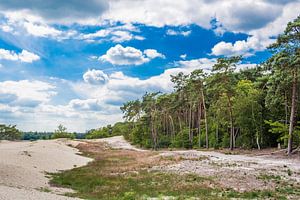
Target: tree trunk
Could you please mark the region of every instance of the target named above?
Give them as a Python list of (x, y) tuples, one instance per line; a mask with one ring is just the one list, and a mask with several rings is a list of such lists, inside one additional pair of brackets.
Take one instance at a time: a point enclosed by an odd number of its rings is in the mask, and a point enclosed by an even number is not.
[(260, 135), (256, 134), (256, 141), (258, 149), (259, 150), (261, 150), (259, 142), (259, 136)]
[(182, 126), (180, 114), (179, 112), (178, 115), (179, 129), (180, 129), (179, 132), (182, 130)]
[(201, 124), (202, 110), (202, 106), (200, 102), (199, 106), (199, 110), (198, 113), (199, 111), (198, 124), (198, 140), (199, 148), (201, 148)]
[(205, 103), (205, 99), (203, 90), (201, 91), (202, 93), (202, 102), (204, 110), (204, 115), (205, 125), (206, 139), (206, 148), (209, 148), (208, 133), (208, 125), (207, 116), (207, 112)]
[(216, 142), (218, 148), (219, 146), (218, 142), (219, 140), (219, 124), (217, 121), (216, 134)]
[(289, 124), (288, 123), (288, 103), (287, 94), (285, 90), (285, 96), (284, 94), (285, 98), (285, 125)]
[(171, 132), (173, 142), (175, 139), (175, 133), (174, 130), (175, 132), (174, 128), (174, 124), (173, 119), (171, 115), (169, 115), (169, 116), (171, 123)]
[(290, 119), (289, 132), (288, 145), (287, 154), (290, 155), (291, 155), (292, 151), (292, 143), (293, 137), (294, 125), (296, 113), (296, 107), (297, 83), (297, 70), (296, 68), (293, 72), (293, 76), (292, 91), (292, 97)]
[(189, 136), (190, 148), (192, 148), (193, 142), (192, 127), (191, 129), (192, 123), (192, 103), (190, 103), (189, 114), (189, 118), (188, 122), (189, 126)]
[(228, 102), (230, 122), (230, 150), (233, 150), (234, 146), (234, 139), (233, 141), (234, 137), (233, 139), (234, 135), (234, 127), (233, 118), (232, 105), (231, 100), (228, 94), (227, 93)]

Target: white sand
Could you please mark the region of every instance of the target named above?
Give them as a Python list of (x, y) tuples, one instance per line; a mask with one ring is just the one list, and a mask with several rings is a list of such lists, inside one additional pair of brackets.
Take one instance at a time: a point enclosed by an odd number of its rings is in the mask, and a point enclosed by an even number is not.
[(106, 143), (109, 146), (114, 149), (124, 149), (128, 150), (143, 151), (147, 151), (142, 149), (137, 148), (132, 145), (127, 141), (125, 140), (123, 136), (116, 136), (112, 137), (99, 139), (95, 139), (89, 140), (87, 141), (94, 142), (102, 142)]
[[(0, 199), (6, 200), (27, 199), (33, 200), (38, 199), (76, 199), (74, 198), (67, 198), (53, 193), (62, 193), (66, 191), (58, 188), (51, 187), (48, 182), (49, 180), (46, 176), (45, 172), (56, 172), (60, 170), (65, 170), (84, 165), (88, 163), (92, 159), (78, 155), (78, 150), (67, 145), (67, 144), (71, 143), (64, 139), (60, 140), (42, 140), (31, 142), (21, 141), (23, 142), (12, 142), (4, 141), (0, 142)], [(50, 189), (51, 193), (43, 192), (39, 189)]]

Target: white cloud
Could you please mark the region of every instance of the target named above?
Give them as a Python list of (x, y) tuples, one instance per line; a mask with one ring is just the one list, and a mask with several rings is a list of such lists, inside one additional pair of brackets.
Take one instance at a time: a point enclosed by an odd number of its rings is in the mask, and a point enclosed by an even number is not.
[(19, 54), (18, 55), (19, 60), (23, 62), (33, 63), (31, 62), (36, 61), (40, 59), (41, 58), (37, 55), (26, 50), (21, 50), (23, 51)]
[[(297, 16), (300, 5), (300, 1), (295, 1), (282, 7), (280, 15), (278, 15), (276, 19), (262, 27), (258, 29), (255, 29), (248, 32), (249, 36), (246, 40), (238, 41), (234, 42), (236, 43), (231, 43), (221, 42), (215, 45), (212, 49), (212, 55), (223, 55), (227, 56), (244, 54), (247, 56), (249, 56), (257, 51), (265, 50), (267, 46), (274, 42), (274, 37), (276, 37), (283, 32), (288, 22), (294, 20)], [(249, 19), (253, 19), (250, 16)]]
[(190, 72), (196, 69), (202, 69), (206, 72), (210, 72), (212, 68), (212, 66), (216, 63), (216, 59), (212, 58), (213, 59), (203, 58), (198, 58), (200, 59), (185, 60), (177, 61), (175, 64), (180, 68), (182, 68), (188, 70), (188, 72)]
[(191, 33), (191, 31), (177, 31), (172, 29), (168, 29), (166, 33), (168, 35), (174, 35), (172, 36), (181, 35), (186, 37), (189, 36)]
[(77, 38), (82, 39), (88, 42), (107, 41), (111, 41), (117, 43), (119, 43), (132, 40), (144, 40), (145, 38), (135, 34), (141, 31), (136, 27), (130, 24), (125, 24), (123, 25), (110, 27), (101, 29), (93, 33), (83, 34), (84, 33), (80, 34)]
[(196, 24), (205, 28), (211, 28), (211, 19), (216, 18), (227, 30), (234, 31), (247, 31), (257, 29), (263, 27), (277, 18), (281, 14), (282, 8), (291, 1), (287, 1), (281, 4), (274, 3), (273, 1), (259, 0), (245, 0), (241, 1), (231, 0), (222, 1), (218, 0), (211, 1), (203, 0), (188, 0), (190, 1), (180, 0), (176, 1), (172, 0), (157, 1), (147, 0), (141, 0), (137, 1), (125, 0), (120, 1), (116, 0), (109, 1), (110, 9), (105, 12), (102, 18), (130, 23), (140, 23), (152, 26), (161, 27), (166, 25), (175, 26), (182, 26), (192, 24)]
[(218, 56), (222, 55), (226, 56), (243, 55), (252, 49), (246, 41), (238, 41), (233, 44), (231, 43), (221, 42), (215, 45), (212, 49), (212, 54)]
[(187, 55), (188, 54), (183, 54), (179, 56), (181, 57), (180, 58), (184, 60), (186, 59)]
[(143, 51), (145, 52), (144, 53), (147, 57), (151, 59), (158, 58), (162, 58), (164, 59), (165, 57), (166, 56), (160, 53), (156, 51), (158, 50), (152, 49), (147, 49)]
[(1, 94), (11, 98), (6, 98), (7, 101), (2, 103), (10, 104), (25, 105), (29, 105), (49, 102), (51, 97), (57, 94), (55, 93), (57, 92), (53, 91), (55, 87), (47, 82), (37, 81), (22, 80), (20, 81), (8, 81), (0, 82), (0, 94)]
[(18, 61), (24, 62), (31, 63), (40, 59), (41, 58), (37, 55), (26, 50), (22, 50), (22, 52), (20, 53), (16, 53), (16, 52), (4, 49), (0, 49), (0, 60), (3, 59), (5, 60)]
[(108, 78), (108, 77), (103, 71), (99, 70), (91, 69), (93, 70), (88, 70), (88, 71), (84, 73), (83, 78), (83, 79), (86, 83), (95, 84), (103, 84), (107, 82)]
[(95, 111), (104, 110), (104, 107), (102, 105), (100, 100), (96, 99), (88, 99), (84, 100), (76, 99), (72, 99), (69, 104), (72, 108), (80, 110)]
[(4, 32), (13, 32), (14, 29), (10, 26), (5, 24), (1, 24), (3, 25), (0, 25), (0, 29)]
[(62, 34), (62, 31), (60, 31), (52, 27), (50, 27), (46, 25), (42, 25), (34, 24), (29, 22), (25, 22), (24, 25), (24, 26), (28, 33), (34, 36), (45, 37), (50, 37), (48, 36), (56, 37)]
[(152, 59), (159, 57), (164, 58), (163, 54), (157, 52), (156, 50), (152, 49), (148, 49), (144, 50), (144, 53), (140, 50), (133, 47), (123, 47), (122, 45), (118, 44), (116, 46), (112, 47), (107, 51), (105, 55), (100, 56), (99, 60), (105, 61), (109, 62), (114, 65), (140, 65), (148, 62)]

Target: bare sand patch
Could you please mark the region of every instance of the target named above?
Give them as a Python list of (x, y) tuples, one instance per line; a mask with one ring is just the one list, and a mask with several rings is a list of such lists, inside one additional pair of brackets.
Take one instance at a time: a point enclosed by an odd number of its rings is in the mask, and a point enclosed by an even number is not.
[[(4, 141), (0, 142), (0, 199), (19, 199), (18, 195), (23, 197), (20, 199), (72, 199), (70, 198), (57, 195), (66, 192), (66, 190), (59, 188), (51, 187), (48, 182), (49, 180), (47, 177), (46, 172), (57, 172), (61, 170), (65, 170), (85, 165), (92, 159), (81, 156), (79, 151), (71, 146), (72, 143), (64, 138), (59, 140), (40, 140), (31, 142), (29, 141), (20, 141), (14, 142)], [(52, 193), (45, 192), (45, 190), (46, 190)], [(51, 198), (56, 196), (58, 198)]]

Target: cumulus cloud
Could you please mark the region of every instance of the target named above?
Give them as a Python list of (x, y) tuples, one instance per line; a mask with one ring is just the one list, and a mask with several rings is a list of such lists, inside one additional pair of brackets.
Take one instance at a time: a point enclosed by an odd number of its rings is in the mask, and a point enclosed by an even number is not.
[(84, 73), (83, 78), (83, 79), (86, 83), (95, 84), (103, 84), (107, 82), (108, 78), (108, 77), (103, 71), (99, 70), (91, 69), (93, 70), (88, 70), (88, 71)]
[(152, 59), (156, 58), (157, 57), (164, 57), (163, 54), (157, 52), (156, 50), (152, 49), (148, 49), (144, 50), (144, 53), (140, 50), (133, 47), (123, 47), (122, 45), (118, 44), (116, 46), (112, 47), (103, 55), (99, 57), (99, 60), (109, 62), (114, 65), (140, 65), (148, 62)]
[[(300, 6), (300, 1), (290, 1), (291, 3), (286, 5), (282, 9), (281, 15), (276, 18), (276, 19), (269, 23), (265, 26), (258, 29), (252, 30), (247, 33), (250, 35), (246, 40), (237, 41), (233, 43), (229, 43), (223, 41), (215, 45), (212, 49), (212, 54), (217, 56), (222, 55), (228, 56), (245, 54), (243, 55), (247, 56), (251, 56), (254, 52), (265, 50), (267, 46), (274, 42), (274, 37), (276, 37), (283, 32), (285, 27), (287, 23), (295, 18), (297, 14), (297, 10)], [(253, 18), (248, 18), (251, 19)]]
[(250, 44), (245, 41), (238, 41), (233, 44), (231, 43), (221, 42), (216, 44), (212, 49), (212, 54), (218, 56), (222, 55), (226, 56), (243, 55), (249, 51), (251, 50), (251, 48)]
[(5, 60), (18, 61), (24, 62), (31, 63), (40, 59), (41, 58), (37, 55), (26, 50), (22, 50), (22, 52), (20, 53), (16, 53), (16, 52), (4, 49), (0, 49), (0, 61), (1, 59)]
[(57, 94), (55, 93), (57, 92), (53, 91), (55, 87), (47, 82), (37, 81), (22, 80), (20, 81), (8, 81), (0, 82), (0, 96), (6, 96), (6, 98), (2, 98), (2, 102), (6, 104), (9, 104), (21, 106), (29, 106), (29, 107), (38, 105), (40, 103), (44, 103), (49, 102), (51, 97)]
[(157, 58), (164, 58), (166, 57), (162, 54), (158, 52), (156, 51), (158, 50), (152, 49), (146, 49), (145, 51), (144, 49), (144, 53), (148, 58), (152, 59)]
[[(251, 0), (237, 1), (233, 0), (219, 1), (196, 0), (184, 1), (179, 1), (167, 0), (154, 2), (150, 0), (142, 0), (138, 1), (124, 0), (120, 1), (116, 0), (109, 1), (110, 8), (106, 13), (105, 11), (103, 18), (130, 23), (133, 22), (145, 24), (152, 26), (162, 27), (166, 25), (175, 26), (182, 26), (192, 24), (196, 24), (205, 28), (211, 28), (211, 19), (216, 18), (227, 29), (231, 31), (247, 31), (260, 28), (274, 20), (281, 15), (282, 7), (293, 1), (286, 1), (280, 5), (266, 0)], [(132, 13), (129, 15), (126, 13)]]

